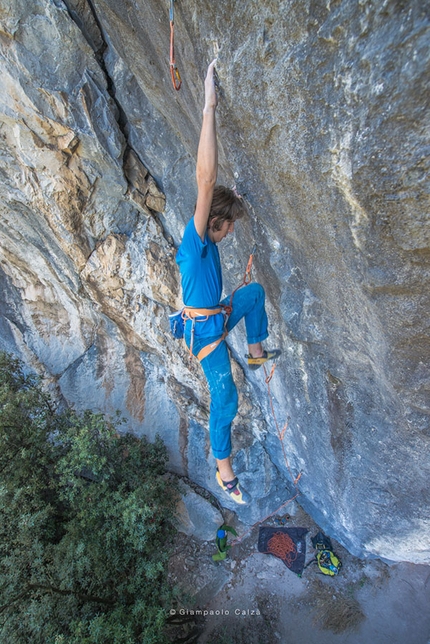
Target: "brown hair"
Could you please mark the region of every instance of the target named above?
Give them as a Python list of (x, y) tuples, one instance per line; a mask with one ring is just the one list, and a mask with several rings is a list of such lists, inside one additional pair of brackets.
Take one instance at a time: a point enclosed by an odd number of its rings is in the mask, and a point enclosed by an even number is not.
[(225, 221), (233, 222), (247, 214), (247, 208), (243, 199), (233, 190), (221, 185), (217, 185), (214, 189), (208, 222), (208, 226), (212, 224), (211, 228), (215, 232), (220, 230)]

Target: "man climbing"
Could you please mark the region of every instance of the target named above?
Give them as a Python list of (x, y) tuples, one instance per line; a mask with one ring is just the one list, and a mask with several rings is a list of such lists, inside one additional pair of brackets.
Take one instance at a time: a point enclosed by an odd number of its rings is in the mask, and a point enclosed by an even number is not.
[(229, 354), (224, 337), (244, 317), (248, 346), (248, 364), (251, 369), (257, 369), (265, 362), (278, 356), (279, 350), (270, 351), (264, 350), (261, 343), (268, 337), (268, 323), (264, 305), (265, 293), (261, 285), (253, 283), (238, 289), (234, 294), (230, 311), (230, 296), (220, 302), (222, 291), (222, 272), (217, 244), (234, 230), (234, 222), (246, 214), (246, 207), (241, 198), (232, 190), (216, 184), (218, 160), (215, 111), (218, 103), (215, 85), (215, 60), (209, 64), (205, 81), (205, 100), (202, 125), (198, 149), (196, 172), (198, 192), (194, 216), (187, 225), (176, 259), (181, 273), (185, 320), (185, 339), (193, 354), (199, 358), (207, 380), (211, 398), (209, 427), (212, 450), (217, 464), (216, 480), (233, 501), (240, 504), (250, 503), (251, 497), (240, 484), (233, 471), (230, 459), (231, 449), (231, 425), (238, 409), (238, 395), (232, 376)]

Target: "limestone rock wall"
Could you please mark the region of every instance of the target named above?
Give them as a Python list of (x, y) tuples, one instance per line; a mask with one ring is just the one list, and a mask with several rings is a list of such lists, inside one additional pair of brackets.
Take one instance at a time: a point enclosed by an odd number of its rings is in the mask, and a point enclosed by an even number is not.
[[(252, 507), (240, 510), (241, 520), (251, 523), (273, 511), (299, 490), (299, 501), (324, 529), (356, 554), (429, 563), (429, 295), (428, 154), (429, 2), (409, 1), (296, 0), (232, 1), (175, 0), (176, 59), (183, 83), (179, 93), (172, 88), (169, 72), (169, 2), (145, 0), (0, 0), (0, 210), (1, 348), (17, 353), (32, 368), (44, 373), (55, 395), (72, 405), (122, 414), (131, 432), (162, 436), (169, 447), (170, 467), (218, 494), (207, 432), (208, 394), (199, 365), (189, 360), (186, 349), (169, 336), (167, 315), (180, 305), (179, 278), (174, 258), (185, 225), (191, 215), (196, 195), (194, 172), (206, 65), (216, 55), (221, 88), (218, 120), (221, 182), (236, 186), (249, 202), (250, 218), (236, 225), (236, 236), (221, 246), (226, 292), (240, 282), (251, 248), (257, 243), (253, 275), (266, 289), (272, 343), (284, 350), (270, 385), (280, 429), (285, 429), (281, 447), (262, 374), (246, 371), (243, 328), (238, 328), (229, 338), (236, 381), (240, 392), (240, 411), (234, 427), (235, 468), (256, 499)], [(291, 481), (301, 471), (297, 489)]]

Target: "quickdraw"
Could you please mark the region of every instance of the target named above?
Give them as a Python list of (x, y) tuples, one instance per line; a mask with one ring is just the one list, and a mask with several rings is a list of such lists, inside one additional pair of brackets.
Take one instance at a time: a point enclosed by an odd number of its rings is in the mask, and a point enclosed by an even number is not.
[(172, 82), (173, 86), (176, 91), (179, 91), (182, 83), (180, 74), (175, 62), (174, 45), (174, 4), (175, 0), (170, 0), (170, 70)]
[(242, 282), (237, 286), (231, 294), (229, 304), (226, 308), (230, 314), (233, 308), (232, 304), (233, 302), (233, 298), (235, 294), (238, 290), (244, 286), (248, 285), (252, 280), (251, 271), (252, 269), (253, 259), (256, 249), (256, 245), (254, 245), (249, 258), (248, 262)]
[(253, 259), (256, 250), (256, 246), (255, 244), (251, 252), (245, 272), (245, 273), (242, 285), (246, 285), (250, 283), (252, 279), (251, 274)]

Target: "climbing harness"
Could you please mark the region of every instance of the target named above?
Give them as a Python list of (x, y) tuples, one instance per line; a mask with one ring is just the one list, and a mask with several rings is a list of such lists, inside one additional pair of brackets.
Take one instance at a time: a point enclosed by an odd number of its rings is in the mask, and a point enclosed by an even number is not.
[(221, 313), (223, 313), (225, 317), (224, 322), (224, 331), (221, 337), (215, 341), (203, 347), (196, 356), (199, 361), (203, 360), (208, 355), (223, 341), (228, 334), (226, 327), (225, 329), (229, 313), (229, 307), (220, 304), (219, 306), (213, 309), (186, 307), (182, 308), (182, 316), (184, 320), (192, 319), (191, 338), (189, 350), (190, 352), (190, 358), (193, 354), (194, 332), (196, 322), (203, 322), (207, 321), (209, 317)]
[[(256, 246), (254, 245), (249, 258), (242, 282), (235, 288), (231, 294), (228, 305), (220, 304), (215, 309), (187, 307), (183, 308), (181, 314), (184, 324), (188, 318), (192, 320), (191, 337), (189, 350), (192, 357), (193, 353), (192, 350), (193, 348), (195, 323), (207, 321), (208, 317), (220, 313), (224, 313), (224, 331), (220, 338), (213, 342), (203, 347), (196, 356), (199, 361), (201, 361), (216, 349), (221, 342), (227, 337), (228, 333), (226, 326), (229, 317), (233, 309), (233, 299), (236, 292), (241, 288), (249, 284), (252, 279), (251, 272)], [(177, 312), (174, 316), (179, 314)]]
[(174, 43), (174, 4), (175, 0), (170, 0), (170, 70), (172, 82), (174, 89), (178, 91), (181, 87), (182, 82), (180, 74), (175, 62)]

